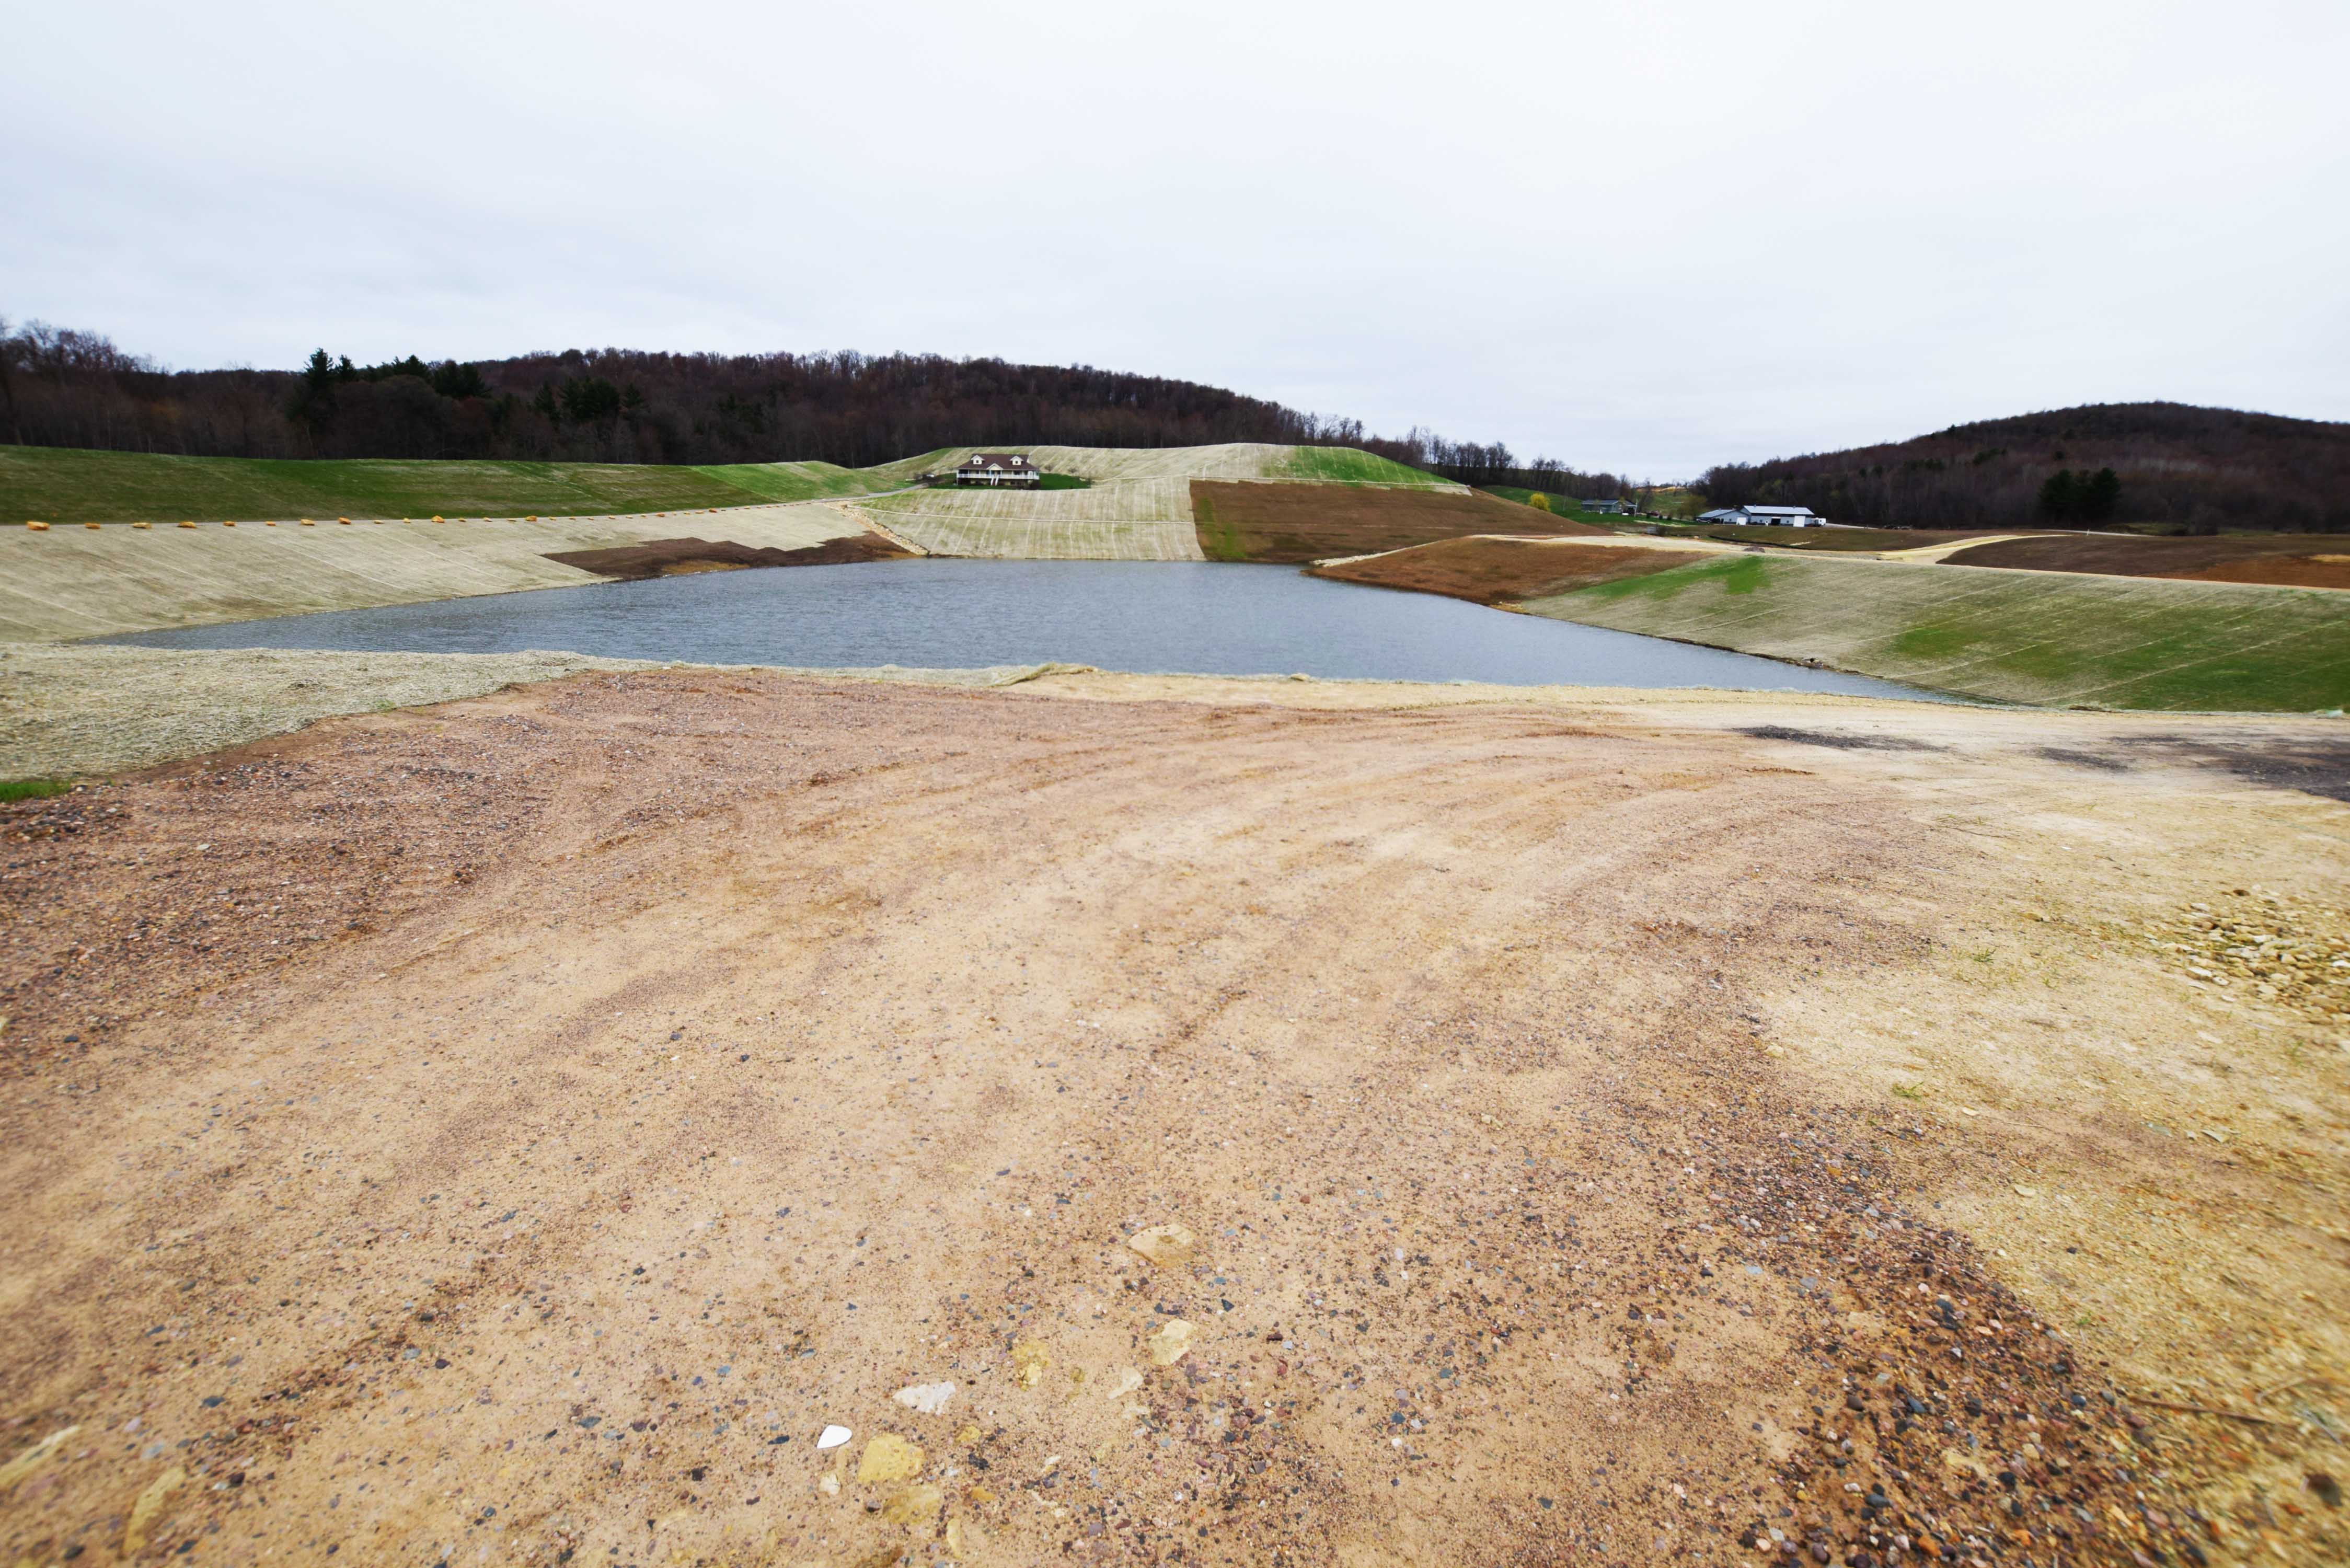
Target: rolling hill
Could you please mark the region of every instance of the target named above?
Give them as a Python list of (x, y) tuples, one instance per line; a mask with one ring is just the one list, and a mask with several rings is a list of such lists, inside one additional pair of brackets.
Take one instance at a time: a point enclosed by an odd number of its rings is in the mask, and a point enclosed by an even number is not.
[[(1909, 441), (1711, 469), (1702, 484), (1711, 506), (1766, 504), (1807, 505), (1837, 522), (1910, 528), (2140, 527), (2205, 535), (2237, 530), (2350, 532), (2350, 424), (2167, 402), (2086, 406), (1959, 425)], [(2067, 475), (2058, 489), (2075, 495), (2080, 481), (2110, 468), (2119, 486), (2108, 510), (2043, 504), (2052, 480)]]

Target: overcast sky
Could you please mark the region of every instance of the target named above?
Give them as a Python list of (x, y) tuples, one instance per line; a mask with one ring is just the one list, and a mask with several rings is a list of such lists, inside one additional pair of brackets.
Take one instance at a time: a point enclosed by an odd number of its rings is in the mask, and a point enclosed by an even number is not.
[(1993, 0), (1936, 7), (1866, 0), (1553, 0), (1546, 4), (774, 4), (403, 0), (359, 5), (0, 0), (11, 65), (0, 108), (0, 314), (95, 329), (176, 367), (294, 366), (317, 344), (356, 358), (484, 358), (571, 346), (720, 350), (908, 350), (1101, 366), (1210, 381), (1399, 433), (1411, 425), (1650, 478), (2077, 402), (2166, 399), (2350, 420), (2350, 5), (2341, 0)]

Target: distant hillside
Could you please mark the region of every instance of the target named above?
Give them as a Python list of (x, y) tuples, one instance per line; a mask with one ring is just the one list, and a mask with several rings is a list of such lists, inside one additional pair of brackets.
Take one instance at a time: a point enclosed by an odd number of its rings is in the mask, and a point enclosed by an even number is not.
[(1321, 417), (1210, 385), (1076, 366), (1038, 366), (925, 355), (774, 354), (732, 356), (579, 349), (477, 362), (403, 360), (364, 366), (320, 349), (304, 370), (167, 370), (95, 335), (32, 324), (13, 333), (0, 321), (0, 443), (194, 456), (255, 458), (480, 459), (693, 465), (762, 463), (783, 458), (863, 469), (951, 445), (1033, 443), (1114, 448), (1191, 447), (1235, 442), (1355, 447), (1419, 463), (1435, 438), (1378, 441), (1352, 420)]
[(1903, 442), (1712, 469), (1702, 483), (1710, 505), (1804, 504), (1835, 521), (1898, 527), (2144, 526), (2200, 534), (2239, 529), (2334, 533), (2350, 531), (2350, 424), (2168, 403), (2089, 406), (1961, 425)]

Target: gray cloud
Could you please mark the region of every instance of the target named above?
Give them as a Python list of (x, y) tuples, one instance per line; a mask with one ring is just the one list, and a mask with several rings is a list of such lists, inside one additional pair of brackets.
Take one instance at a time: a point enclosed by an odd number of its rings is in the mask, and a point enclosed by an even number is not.
[(100, 329), (177, 365), (293, 364), (319, 342), (359, 357), (489, 356), (580, 344), (722, 350), (899, 348), (1100, 365), (1211, 380), (1399, 432), (1409, 423), (1655, 477), (2069, 402), (2167, 398), (2349, 419), (2350, 115), (2338, 87), (2350, 16), (2338, 4), (1991, 0), (1960, 11), (1827, 0), (1524, 5), (763, 5), (744, 4), (44, 5), (6, 0), (14, 69), (0, 170), (0, 310)]

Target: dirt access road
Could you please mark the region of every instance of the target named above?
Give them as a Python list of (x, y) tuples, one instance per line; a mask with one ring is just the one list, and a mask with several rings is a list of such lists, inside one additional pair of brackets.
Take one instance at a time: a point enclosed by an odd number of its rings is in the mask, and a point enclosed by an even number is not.
[(2343, 1561), (2345, 1028), (2345, 757), (2324, 722), (2117, 718), (1757, 695), (1575, 696), (1061, 675), (990, 693), (662, 670), (590, 673), (438, 707), (344, 719), (127, 782), (5, 808), (5, 1211), (0, 1214), (0, 1561), (432, 1563), (2232, 1563)]

